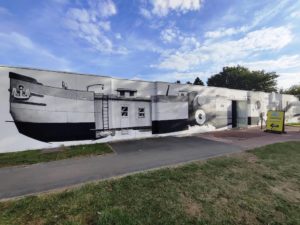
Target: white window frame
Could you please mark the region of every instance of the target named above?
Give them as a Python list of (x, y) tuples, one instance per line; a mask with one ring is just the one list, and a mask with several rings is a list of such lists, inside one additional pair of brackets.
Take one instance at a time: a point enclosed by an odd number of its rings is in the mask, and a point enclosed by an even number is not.
[[(146, 113), (145, 112), (145, 107), (138, 107), (138, 118), (145, 118)], [(143, 111), (144, 112), (140, 112), (141, 108)]]
[(128, 117), (129, 111), (129, 107), (127, 106), (121, 106), (121, 117)]

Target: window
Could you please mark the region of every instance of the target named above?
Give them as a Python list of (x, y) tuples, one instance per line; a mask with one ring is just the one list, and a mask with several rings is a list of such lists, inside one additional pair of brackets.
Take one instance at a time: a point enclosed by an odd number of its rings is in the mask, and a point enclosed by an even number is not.
[(141, 118), (145, 118), (145, 108), (138, 108), (138, 117)]
[(125, 96), (125, 91), (120, 91), (119, 94), (120, 92), (120, 96)]
[(121, 116), (124, 117), (128, 117), (128, 107), (126, 106), (122, 106), (121, 109)]
[(130, 96), (134, 96), (134, 91), (130, 91)]

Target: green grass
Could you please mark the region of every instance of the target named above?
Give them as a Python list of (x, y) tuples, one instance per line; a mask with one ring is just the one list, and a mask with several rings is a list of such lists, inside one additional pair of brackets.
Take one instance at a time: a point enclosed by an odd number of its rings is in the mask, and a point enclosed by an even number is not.
[(0, 167), (5, 167), (9, 166), (33, 164), (42, 162), (46, 162), (65, 159), (75, 157), (93, 155), (99, 155), (113, 152), (107, 144), (103, 144), (95, 143), (97, 144), (83, 145), (71, 146), (67, 147), (63, 146), (52, 150), (51, 149), (46, 151), (44, 150), (30, 150), (21, 152), (5, 153), (0, 153)]
[(284, 125), (288, 126), (293, 126), (300, 127), (300, 123), (288, 123)]
[(243, 153), (188, 164), (174, 168), (170, 168), (132, 175), (123, 178), (104, 181), (59, 193), (24, 198), (19, 200), (0, 203), (0, 224), (28, 224), (32, 225), (39, 224), (64, 224), (123, 225), (140, 224), (144, 225), (205, 224), (289, 224), (294, 225), (300, 223), (300, 142), (289, 142), (271, 145)]

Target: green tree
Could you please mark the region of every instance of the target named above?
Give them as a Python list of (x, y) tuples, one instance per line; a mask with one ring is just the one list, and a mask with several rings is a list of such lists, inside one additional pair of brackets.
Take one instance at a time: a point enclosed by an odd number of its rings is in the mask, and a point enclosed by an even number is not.
[(296, 85), (294, 85), (287, 89), (288, 90), (283, 91), (284, 94), (288, 94), (295, 95), (300, 97), (300, 84)]
[(277, 87), (276, 89), (278, 75), (274, 72), (265, 72), (264, 70), (258, 71), (250, 71), (247, 67), (237, 66), (235, 67), (224, 67), (221, 72), (212, 76), (208, 79), (207, 84), (209, 86), (221, 87), (225, 87), (235, 89), (249, 90), (260, 91), (270, 92), (277, 91)]
[(197, 77), (194, 82), (193, 85), (200, 85), (204, 86), (204, 84), (202, 80), (198, 77)]

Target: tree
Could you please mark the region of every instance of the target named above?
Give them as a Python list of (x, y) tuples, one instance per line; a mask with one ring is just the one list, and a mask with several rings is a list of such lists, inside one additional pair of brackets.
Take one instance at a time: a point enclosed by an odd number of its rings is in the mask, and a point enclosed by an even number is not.
[(204, 84), (202, 80), (198, 77), (197, 77), (194, 82), (193, 85), (200, 85), (204, 86)]
[(191, 82), (189, 81), (187, 81), (186, 84), (191, 84)]
[(296, 85), (294, 85), (287, 89), (288, 90), (283, 91), (284, 94), (288, 94), (295, 95), (300, 97), (300, 84)]
[(207, 86), (223, 87), (235, 89), (249, 90), (260, 91), (270, 92), (277, 91), (276, 87), (278, 75), (274, 72), (265, 72), (264, 70), (258, 71), (251, 71), (247, 68), (240, 66), (234, 67), (224, 67), (221, 72), (210, 77), (207, 82)]
[(182, 81), (178, 80), (174, 83), (180, 84), (181, 82)]

